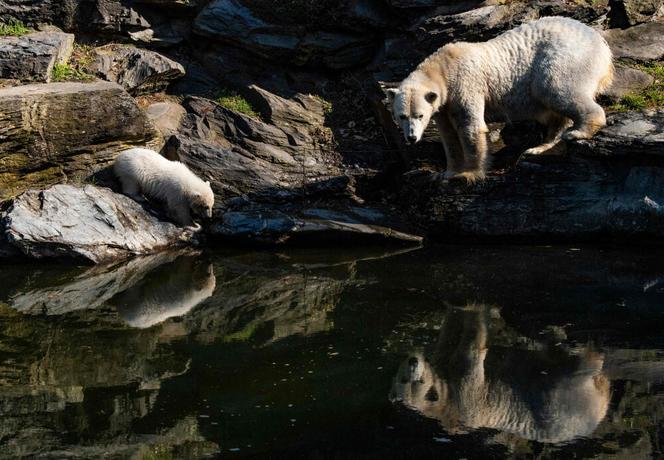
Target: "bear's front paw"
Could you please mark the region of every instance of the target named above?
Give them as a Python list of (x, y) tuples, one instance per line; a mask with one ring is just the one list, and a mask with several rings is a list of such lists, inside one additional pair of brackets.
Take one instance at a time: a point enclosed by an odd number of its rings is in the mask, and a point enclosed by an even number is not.
[(486, 177), (485, 172), (480, 170), (474, 170), (455, 174), (454, 176), (450, 177), (450, 180), (455, 180), (462, 181), (470, 185), (483, 181)]
[(572, 130), (565, 132), (562, 136), (562, 138), (566, 141), (571, 141), (585, 139), (590, 139), (591, 137), (592, 136), (588, 133), (580, 130)]

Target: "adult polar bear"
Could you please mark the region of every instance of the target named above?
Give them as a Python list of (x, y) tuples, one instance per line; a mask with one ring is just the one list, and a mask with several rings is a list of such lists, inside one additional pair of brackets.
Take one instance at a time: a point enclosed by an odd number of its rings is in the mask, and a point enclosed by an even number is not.
[[(613, 73), (612, 54), (606, 42), (598, 32), (575, 20), (559, 17), (548, 17), (524, 24), (484, 43), (453, 43), (444, 46), (424, 61), (395, 89), (387, 90), (393, 105), (393, 111), (409, 143), (418, 142), (432, 117), (436, 121), (445, 149), (447, 161), (446, 178), (463, 178), (470, 182), (484, 179), (487, 167), (486, 122), (503, 121), (536, 120), (549, 128), (544, 143), (527, 151), (530, 155), (542, 153), (554, 146), (561, 138), (568, 140), (589, 138), (606, 124), (605, 113), (595, 101), (595, 96), (611, 84)], [(573, 126), (563, 133), (572, 120)]]

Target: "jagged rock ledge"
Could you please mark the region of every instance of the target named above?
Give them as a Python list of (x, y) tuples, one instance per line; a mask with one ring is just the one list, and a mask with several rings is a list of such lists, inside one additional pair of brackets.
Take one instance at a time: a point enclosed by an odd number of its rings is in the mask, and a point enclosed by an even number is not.
[(609, 117), (609, 125), (591, 140), (573, 143), (567, 146), (567, 155), (526, 157), (509, 171), (490, 174), (486, 181), (473, 185), (442, 181), (431, 171), (405, 174), (402, 196), (408, 197), (407, 205), (411, 216), (429, 229), (431, 235), (439, 238), (451, 235), (478, 237), (558, 237), (577, 240), (589, 237), (609, 235), (639, 235), (647, 237), (664, 237), (664, 111), (614, 114)]

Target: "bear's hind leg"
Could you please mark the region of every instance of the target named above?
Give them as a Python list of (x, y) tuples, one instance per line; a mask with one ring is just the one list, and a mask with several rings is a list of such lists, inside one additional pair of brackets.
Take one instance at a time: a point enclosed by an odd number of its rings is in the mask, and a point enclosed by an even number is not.
[(578, 105), (573, 112), (570, 117), (574, 122), (573, 126), (564, 133), (561, 137), (567, 141), (581, 139), (588, 139), (605, 126), (606, 126), (606, 117), (603, 108), (593, 100), (591, 99), (583, 102)]
[(571, 125), (571, 120), (554, 112), (547, 112), (540, 117), (538, 121), (547, 127), (547, 133), (542, 144), (528, 149), (523, 153), (526, 155), (539, 155), (547, 153), (552, 149), (560, 142), (563, 131)]

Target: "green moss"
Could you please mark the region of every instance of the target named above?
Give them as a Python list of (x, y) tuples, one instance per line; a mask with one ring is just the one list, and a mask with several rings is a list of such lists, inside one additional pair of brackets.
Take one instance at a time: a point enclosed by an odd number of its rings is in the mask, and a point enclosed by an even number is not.
[(249, 102), (238, 93), (224, 89), (220, 91), (216, 101), (219, 105), (235, 112), (241, 113), (254, 118), (259, 118), (259, 116)]
[(0, 36), (21, 36), (29, 33), (33, 31), (33, 30), (27, 27), (21, 22), (15, 19), (11, 19), (6, 22), (0, 22)]
[(321, 104), (322, 105), (324, 114), (327, 115), (333, 112), (333, 106), (331, 102), (326, 100), (321, 97), (317, 95), (312, 96), (317, 99)]
[(649, 108), (657, 108), (664, 107), (664, 63), (655, 61), (646, 64), (638, 65), (637, 68), (649, 74), (654, 78), (653, 84), (637, 93), (628, 94), (622, 97), (618, 103), (610, 107), (610, 110), (617, 111), (641, 110)]
[(73, 67), (67, 64), (55, 64), (55, 65), (52, 71), (52, 81), (56, 82), (75, 81), (79, 81), (83, 82), (95, 80), (95, 77), (83, 71)]
[(256, 331), (257, 327), (256, 323), (251, 323), (241, 330), (232, 334), (227, 335), (223, 337), (223, 342), (227, 343), (232, 342), (245, 342), (249, 341)]

